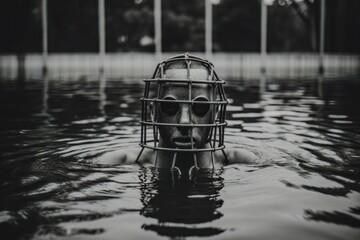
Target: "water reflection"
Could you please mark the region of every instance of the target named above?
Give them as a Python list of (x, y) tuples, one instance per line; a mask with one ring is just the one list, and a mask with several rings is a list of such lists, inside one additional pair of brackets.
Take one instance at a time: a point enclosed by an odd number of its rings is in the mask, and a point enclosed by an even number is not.
[(360, 220), (357, 218), (349, 214), (338, 211), (332, 211), (334, 212), (326, 211), (314, 211), (308, 209), (304, 211), (304, 215), (305, 219), (309, 220), (326, 222), (329, 223), (337, 224), (349, 226), (355, 228), (360, 228)]
[(317, 90), (318, 96), (321, 100), (323, 97), (323, 85), (324, 75), (322, 74), (318, 76), (317, 81)]
[(105, 108), (106, 102), (106, 94), (105, 89), (106, 91), (106, 85), (107, 81), (106, 72), (104, 71), (100, 71), (99, 82), (99, 110), (102, 116), (106, 116)]
[(49, 97), (49, 77), (47, 72), (45, 70), (42, 77), (44, 82), (43, 90), (42, 105), (42, 109), (41, 114), (44, 116), (49, 117), (48, 109), (49, 109), (48, 103)]
[(259, 99), (261, 99), (262, 101), (263, 97), (263, 96), (266, 91), (266, 76), (265, 72), (261, 72), (259, 79)]
[(212, 226), (206, 227), (199, 227), (198, 224), (212, 222), (224, 216), (219, 210), (223, 204), (219, 191), (224, 187), (223, 178), (220, 176), (221, 172), (217, 172), (205, 170), (199, 171), (192, 176), (191, 179), (183, 176), (179, 177), (176, 173), (163, 170), (153, 170), (144, 169), (139, 177), (141, 184), (141, 201), (144, 206), (140, 214), (148, 218), (153, 218), (158, 220), (158, 224), (145, 224), (141, 227), (147, 231), (152, 231), (162, 236), (176, 237), (195, 236), (210, 236), (217, 235), (225, 231), (224, 229)]

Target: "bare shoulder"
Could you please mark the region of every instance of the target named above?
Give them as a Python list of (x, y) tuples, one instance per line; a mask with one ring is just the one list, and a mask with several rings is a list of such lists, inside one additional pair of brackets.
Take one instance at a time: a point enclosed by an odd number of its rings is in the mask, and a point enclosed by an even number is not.
[(257, 158), (258, 158), (254, 153), (248, 150), (240, 148), (229, 148), (224, 150), (227, 156), (229, 164), (240, 163), (250, 164), (255, 163), (257, 162)]
[[(134, 164), (142, 148), (138, 147), (131, 147), (129, 148), (119, 149), (119, 150), (108, 152), (100, 156), (96, 159), (96, 164), (108, 166), (122, 165), (125, 164)], [(151, 152), (146, 149), (145, 149), (143, 153), (142, 152), (140, 161), (147, 162), (151, 157)]]

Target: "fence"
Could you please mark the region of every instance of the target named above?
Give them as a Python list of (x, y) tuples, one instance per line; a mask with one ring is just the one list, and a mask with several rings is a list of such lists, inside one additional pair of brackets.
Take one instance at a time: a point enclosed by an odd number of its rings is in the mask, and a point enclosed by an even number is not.
[[(105, 8), (106, 0), (98, 0), (98, 11), (99, 53), (82, 54), (76, 53), (59, 54), (55, 53), (48, 53), (48, 45), (47, 0), (42, 0), (42, 30), (43, 35), (42, 42), (42, 53), (19, 56), (13, 55), (6, 55), (0, 56), (0, 76), (14, 78), (24, 73), (28, 77), (36, 77), (42, 75), (40, 70), (45, 69), (54, 77), (74, 77), (86, 74), (97, 74), (100, 69), (105, 70), (108, 75), (116, 77), (145, 77), (151, 74), (157, 62), (177, 53), (163, 53), (161, 43), (161, 0), (154, 0), (154, 11), (155, 53), (106, 53), (105, 38)], [(258, 77), (260, 73), (266, 71), (267, 75), (275, 77), (311, 77), (323, 72), (327, 75), (335, 74), (358, 74), (360, 66), (359, 56), (354, 55), (330, 54), (325, 54), (324, 50), (325, 12), (325, 0), (320, 0), (320, 32), (319, 53), (267, 53), (267, 4), (268, 0), (261, 0), (261, 30), (260, 53), (212, 53), (212, 0), (205, 0), (205, 53), (194, 53), (206, 57), (213, 61), (220, 75), (227, 78), (241, 78)]]
[[(99, 44), (99, 53), (100, 69), (105, 66), (104, 58), (106, 49), (105, 42), (106, 31), (105, 26), (105, 0), (98, 0), (98, 22)], [(267, 53), (267, 4), (269, 1), (265, 0), (261, 0), (261, 22), (260, 26), (261, 32), (260, 49), (261, 61), (262, 65), (260, 69), (265, 70), (268, 62), (266, 59)], [(205, 0), (205, 52), (207, 58), (211, 58), (213, 49), (212, 44), (212, 4), (212, 0)], [(161, 0), (154, 0), (154, 26), (155, 52), (158, 58), (162, 55), (162, 48), (161, 17), (162, 13), (161, 8)], [(48, 33), (47, 29), (48, 25), (47, 10), (47, 0), (42, 0), (42, 18), (43, 40), (43, 67), (47, 69), (48, 63), (47, 59), (48, 55)], [(320, 10), (320, 41), (319, 56), (318, 58), (319, 62), (318, 66), (321, 73), (324, 67), (323, 60), (324, 56), (325, 16), (325, 0), (320, 0), (321, 7)]]

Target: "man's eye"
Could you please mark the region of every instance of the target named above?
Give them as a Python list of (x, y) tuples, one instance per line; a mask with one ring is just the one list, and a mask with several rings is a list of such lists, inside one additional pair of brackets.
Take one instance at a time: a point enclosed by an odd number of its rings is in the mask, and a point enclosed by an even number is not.
[[(179, 108), (179, 104), (175, 102), (161, 102), (160, 104), (162, 112), (163, 112), (169, 115), (175, 115), (177, 112)], [(164, 98), (164, 100), (171, 100), (176, 101), (176, 99), (170, 98)]]
[(204, 97), (201, 97), (194, 99), (194, 103), (192, 105), (192, 109), (195, 114), (199, 116), (203, 116), (208, 112), (210, 108), (210, 104), (204, 103), (196, 103), (199, 102), (209, 102), (207, 101), (209, 100)]

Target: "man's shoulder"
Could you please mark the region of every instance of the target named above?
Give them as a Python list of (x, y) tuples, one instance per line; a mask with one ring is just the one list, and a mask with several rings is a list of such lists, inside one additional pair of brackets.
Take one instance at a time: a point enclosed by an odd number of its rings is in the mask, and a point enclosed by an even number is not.
[(241, 148), (237, 148), (231, 147), (229, 148), (227, 148), (224, 150), (227, 157), (228, 163), (229, 164), (240, 163), (249, 164), (256, 163), (258, 158), (256, 155), (256, 154), (249, 150)]
[[(134, 146), (134, 147), (123, 148), (121, 149), (105, 153), (97, 158), (96, 161), (97, 164), (102, 165), (113, 166), (117, 165), (130, 164), (134, 164), (139, 155), (141, 150), (143, 150), (139, 147)], [(148, 149), (144, 149), (140, 156), (139, 162), (147, 162), (151, 160), (153, 152)]]

